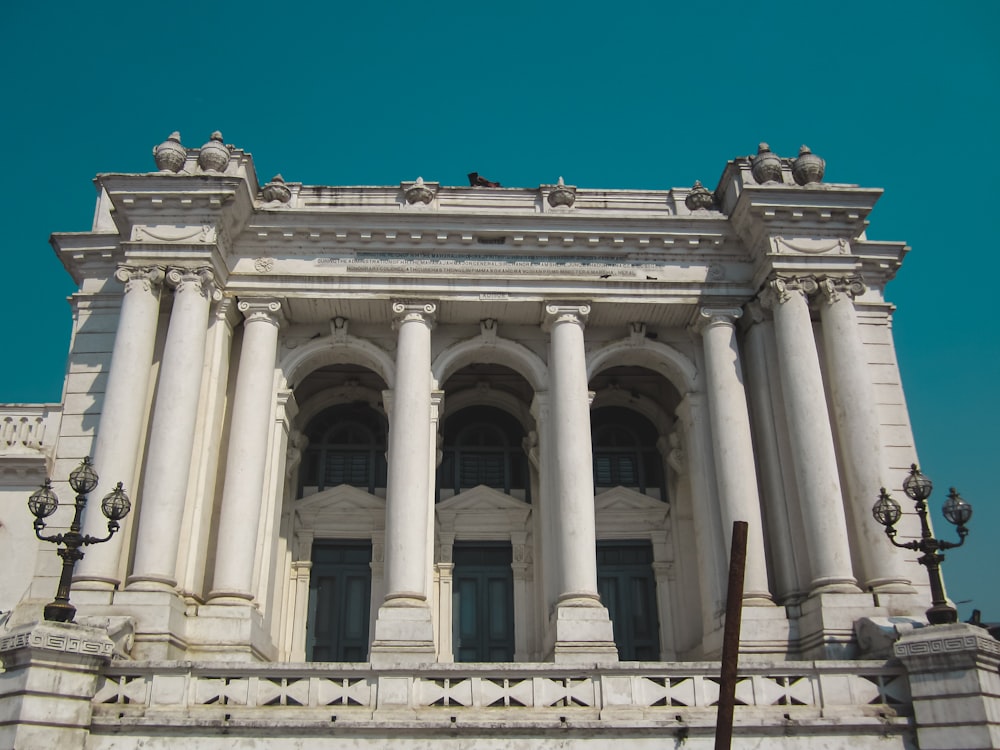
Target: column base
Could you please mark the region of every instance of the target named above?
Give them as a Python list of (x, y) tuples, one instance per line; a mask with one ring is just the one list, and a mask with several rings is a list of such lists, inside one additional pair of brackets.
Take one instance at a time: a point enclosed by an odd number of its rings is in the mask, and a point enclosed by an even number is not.
[(127, 615), (135, 619), (135, 639), (131, 658), (142, 660), (163, 660), (184, 659), (187, 651), (186, 629), (187, 625), (187, 605), (175, 589), (166, 590), (159, 588), (144, 590), (131, 588), (117, 593), (110, 607), (88, 606), (83, 613), (89, 615)]
[(413, 603), (408, 606), (401, 606), (402, 599), (396, 599), (382, 605), (379, 610), (375, 625), (375, 635), (369, 659), (373, 666), (380, 667), (434, 663), (435, 657), (434, 632), (430, 608), (425, 602)]
[(875, 607), (870, 594), (856, 593), (814, 593), (799, 604), (788, 608), (791, 622), (791, 641), (798, 644), (798, 657), (804, 659), (857, 659), (859, 650), (854, 634), (854, 623), (861, 618), (888, 615), (884, 609)]
[(613, 626), (607, 609), (595, 601), (589, 599), (590, 604), (582, 607), (579, 600), (572, 599), (558, 604), (551, 618), (549, 630), (554, 640), (549, 651), (553, 662), (561, 664), (569, 664), (618, 663), (619, 657), (613, 634)]
[(220, 604), (215, 601), (197, 607), (196, 616), (187, 618), (186, 632), (188, 659), (240, 662), (268, 662), (277, 659), (277, 652), (264, 625), (263, 615), (248, 601), (240, 599), (238, 604), (231, 602)]

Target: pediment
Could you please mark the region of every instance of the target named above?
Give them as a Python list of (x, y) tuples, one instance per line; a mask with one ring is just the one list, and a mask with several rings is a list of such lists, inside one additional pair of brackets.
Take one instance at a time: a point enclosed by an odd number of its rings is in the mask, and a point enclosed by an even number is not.
[(596, 513), (614, 513), (626, 511), (638, 511), (667, 513), (669, 509), (668, 505), (659, 500), (622, 486), (617, 486), (599, 494), (594, 499)]
[(436, 512), (443, 528), (488, 527), (501, 526), (505, 528), (516, 529), (524, 526), (531, 511), (531, 505), (482, 484), (452, 497), (437, 504)]
[(358, 488), (348, 485), (339, 486), (317, 493), (301, 500), (296, 501), (295, 511), (301, 523), (308, 525), (323, 517), (355, 515), (384, 515), (385, 501)]

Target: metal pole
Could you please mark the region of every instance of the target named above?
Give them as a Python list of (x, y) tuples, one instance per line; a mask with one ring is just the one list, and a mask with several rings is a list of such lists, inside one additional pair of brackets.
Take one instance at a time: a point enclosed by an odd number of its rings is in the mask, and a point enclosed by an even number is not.
[(741, 624), (748, 523), (744, 521), (733, 521), (732, 536), (726, 610), (716, 731), (715, 750), (727, 750), (731, 748)]

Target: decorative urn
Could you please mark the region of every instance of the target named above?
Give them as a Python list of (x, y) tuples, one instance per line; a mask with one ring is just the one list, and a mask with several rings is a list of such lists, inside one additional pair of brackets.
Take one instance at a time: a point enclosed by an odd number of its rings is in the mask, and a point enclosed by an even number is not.
[(554, 208), (561, 206), (569, 208), (572, 207), (575, 201), (575, 187), (565, 185), (563, 177), (560, 176), (556, 185), (549, 193), (547, 199), (550, 206)]
[(202, 170), (207, 171), (215, 171), (219, 172), (224, 171), (230, 160), (230, 152), (223, 141), (223, 137), (220, 131), (216, 131), (212, 133), (209, 141), (202, 146), (198, 158), (198, 163)]
[(751, 171), (753, 176), (757, 183), (761, 184), (772, 181), (777, 182), (782, 182), (782, 175), (781, 160), (779, 156), (771, 151), (767, 143), (763, 142), (759, 144), (757, 156), (751, 157)]
[(173, 131), (166, 140), (153, 149), (154, 160), (159, 171), (179, 172), (186, 160), (187, 150), (181, 143), (181, 137), (179, 131)]
[(797, 156), (792, 165), (793, 177), (796, 183), (803, 186), (813, 183), (818, 183), (822, 182), (825, 170), (825, 160), (814, 154), (806, 145), (802, 145)]
[(426, 185), (422, 177), (418, 176), (417, 180), (410, 186), (404, 190), (405, 199), (408, 204), (413, 205), (417, 203), (430, 204), (434, 197), (435, 193), (430, 187)]
[(701, 209), (711, 209), (714, 204), (714, 195), (704, 187), (700, 181), (696, 180), (688, 195), (685, 199), (685, 204), (689, 210), (693, 211)]
[(276, 174), (262, 189), (262, 198), (266, 202), (278, 201), (282, 203), (288, 203), (291, 197), (291, 192), (280, 174)]

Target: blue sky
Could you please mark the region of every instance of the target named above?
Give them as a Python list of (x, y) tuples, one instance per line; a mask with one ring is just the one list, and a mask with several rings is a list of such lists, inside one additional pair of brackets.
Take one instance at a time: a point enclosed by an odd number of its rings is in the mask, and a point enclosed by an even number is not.
[(599, 188), (666, 188), (701, 181), (712, 188), (728, 159), (754, 152), (759, 140), (788, 157), (804, 142), (827, 160), (827, 180), (886, 189), (872, 216), (870, 238), (907, 241), (913, 248), (887, 295), (899, 307), (893, 327), (922, 469), (938, 483), (932, 502), (939, 532), (954, 538), (938, 511), (951, 484), (975, 507), (969, 541), (944, 564), (948, 588), (965, 618), (977, 606), (988, 620), (1000, 621), (1000, 588), (993, 577), (999, 568), (1000, 501), (995, 477), (1000, 419), (1000, 345), (995, 298), (1000, 259), (994, 215), (1000, 192), (995, 175), (1000, 81), (1000, 4), (992, 2), (678, 3), (515, 2), (493, 3), (194, 3), (180, 0), (164, 5), (137, 3), (21, 3), (7, 9), (0, 32), (8, 68), (0, 84), (6, 113), (0, 120), (6, 191), (6, 322), (0, 336), (7, 362), (0, 372), (0, 399), (7, 402), (59, 402), (71, 321), (65, 298), (75, 290), (47, 243), (49, 233), (88, 230), (93, 212), (92, 177), (99, 172), (152, 171), (151, 148), (176, 129), (193, 148), (219, 128), (227, 141), (253, 153), (262, 180), (280, 171), (286, 179), (314, 184), (394, 184), (417, 176), (459, 186), (473, 169), (510, 186), (535, 186), (563, 176), (569, 184)]

